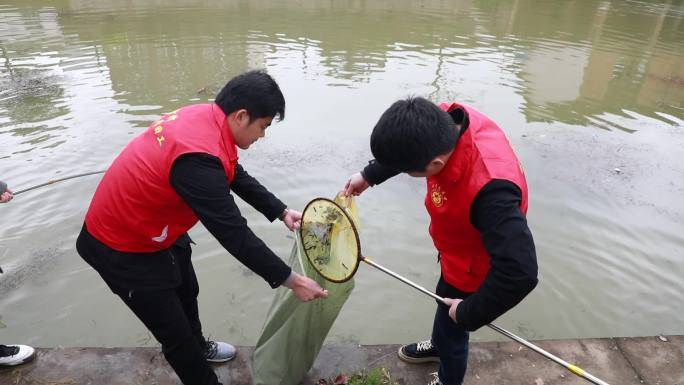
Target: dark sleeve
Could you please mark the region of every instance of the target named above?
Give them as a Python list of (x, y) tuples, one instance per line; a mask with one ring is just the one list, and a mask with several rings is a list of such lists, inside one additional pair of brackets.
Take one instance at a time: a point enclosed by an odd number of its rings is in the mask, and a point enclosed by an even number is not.
[(373, 186), (381, 183), (399, 174), (399, 171), (393, 169), (388, 167), (384, 166), (375, 160), (371, 160), (367, 166), (360, 172), (369, 185)]
[(236, 164), (235, 175), (230, 187), (237, 195), (265, 216), (268, 220), (272, 222), (276, 219), (283, 213), (287, 206), (270, 192), (253, 177), (246, 172), (240, 164)]
[(274, 288), (282, 284), (290, 275), (291, 269), (277, 256), (253, 233), (242, 216), (230, 192), (226, 174), (219, 159), (205, 154), (190, 154), (179, 157), (174, 163), (170, 173), (170, 182), (174, 189), (191, 208), (210, 233), (218, 240), (225, 249), (247, 267), (267, 281)]
[(538, 269), (534, 242), (525, 217), (519, 208), (521, 193), (518, 187), (511, 182), (503, 180), (493, 180), (478, 193), (471, 207), (470, 220), (475, 228), (480, 231), (484, 245), (491, 259), (491, 267), (485, 280), (478, 290), (458, 305), (456, 318), (458, 323), (468, 330), (475, 330), (491, 322), (519, 303), (538, 284), (537, 273)]

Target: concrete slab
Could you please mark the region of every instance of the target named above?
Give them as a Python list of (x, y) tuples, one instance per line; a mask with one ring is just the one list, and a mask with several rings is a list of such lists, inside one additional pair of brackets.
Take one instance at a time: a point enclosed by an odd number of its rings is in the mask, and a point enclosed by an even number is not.
[[(515, 342), (482, 342), (470, 344), (469, 367), (465, 381), (465, 385), (478, 384), (517, 385), (521, 384), (542, 385), (547, 384), (580, 385), (588, 383), (555, 363), (528, 349)], [(319, 378), (328, 378), (340, 372), (350, 373), (379, 366), (387, 368), (392, 376), (397, 379), (399, 384), (427, 384), (430, 373), (437, 370), (437, 364), (406, 364), (397, 358), (398, 345), (384, 345), (382, 346), (364, 346), (359, 348), (337, 347), (329, 346), (322, 350), (316, 363), (302, 385), (311, 385)], [(595, 376), (611, 384), (642, 385), (638, 376), (613, 339), (588, 339), (586, 340), (550, 340), (534, 343), (551, 353), (586, 370)]]
[[(469, 361), (469, 368), (466, 378), (465, 384), (479, 384), (516, 385), (522, 384), (541, 385), (557, 384), (568, 385), (590, 384), (585, 380), (578, 377), (561, 366), (537, 353), (514, 342), (487, 342), (472, 345)], [(552, 354), (587, 371), (602, 380), (614, 385), (642, 385), (627, 361), (616, 346), (612, 339), (590, 339), (586, 340), (551, 340), (534, 342), (538, 346)]]
[(62, 385), (73, 384), (93, 385), (108, 384), (114, 385), (143, 384), (181, 384), (157, 348), (55, 348), (53, 349), (37, 349), (37, 355), (33, 362), (10, 368), (0, 370), (0, 384)]
[[(0, 369), (0, 384), (15, 385), (23, 384), (30, 385), (176, 385), (183, 385), (163, 356), (158, 348), (54, 348), (50, 349), (37, 349), (37, 356), (33, 362), (11, 368)], [(215, 366), (215, 371), (224, 385), (251, 385), (251, 377), (249, 369), (253, 347), (238, 347), (238, 354), (234, 361)]]
[(684, 336), (667, 336), (665, 342), (658, 337), (626, 338), (620, 338), (616, 339), (619, 348), (641, 378), (646, 384), (653, 385), (684, 385)]
[(360, 372), (364, 370), (379, 367), (387, 368), (393, 380), (400, 384), (417, 384), (426, 383), (429, 373), (437, 371), (438, 365), (434, 363), (415, 365), (406, 363), (398, 359), (397, 352), (399, 345), (366, 345), (362, 346), (354, 345), (348, 346), (325, 346), (321, 351), (312, 369), (300, 385), (315, 385), (318, 379), (333, 377), (341, 373), (350, 374)]
[[(19, 366), (0, 370), (0, 385), (27, 385), (181, 385), (179, 381), (157, 348), (53, 348), (38, 349), (35, 361)], [(539, 341), (535, 343), (553, 354), (579, 366), (612, 385), (684, 385), (684, 336), (666, 336), (667, 342), (661, 341), (659, 337), (555, 340)], [(472, 344), (465, 385), (521, 385), (581, 385), (589, 383), (538, 354), (513, 342), (481, 342)], [(437, 364), (410, 365), (398, 360), (396, 353), (399, 345), (330, 345), (323, 348), (313, 368), (300, 385), (313, 385), (321, 378), (329, 378), (341, 373), (349, 374), (377, 367), (386, 367), (398, 385), (418, 385), (427, 383), (430, 372), (436, 371)], [(251, 384), (250, 365), (253, 347), (239, 347), (236, 360), (214, 367), (223, 385), (247, 385)]]

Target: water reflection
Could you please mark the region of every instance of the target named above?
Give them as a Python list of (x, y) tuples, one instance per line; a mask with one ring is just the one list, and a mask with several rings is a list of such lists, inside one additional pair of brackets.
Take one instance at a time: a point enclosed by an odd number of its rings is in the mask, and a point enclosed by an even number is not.
[[(590, 117), (607, 113), (622, 114), (626, 109), (656, 118), (655, 110), (676, 116), (682, 114), (684, 91), (680, 80), (684, 75), (684, 70), (680, 64), (682, 59), (681, 32), (678, 28), (682, 18), (681, 12), (673, 12), (669, 4), (648, 13), (641, 12), (643, 8), (629, 4), (614, 4), (610, 2), (597, 2), (592, 15), (583, 14), (581, 9), (548, 9), (566, 14), (564, 20), (591, 20), (591, 26), (584, 25), (580, 22), (570, 23), (557, 28), (553, 40), (541, 39), (535, 41), (521, 60), (521, 77), (530, 88), (525, 92), (526, 106), (524, 111), (530, 121), (560, 121), (573, 124), (588, 125)], [(606, 123), (603, 128), (617, 127), (613, 124)], [(534, 21), (528, 20), (520, 25), (531, 25)], [(520, 15), (530, 15), (524, 11)]]
[[(359, 87), (386, 71), (423, 66), (434, 68), (432, 78), (423, 81), (433, 87), (432, 94), (443, 97), (441, 89), (457, 87), (449, 80), (464, 67), (490, 60), (497, 72), (514, 76), (501, 85), (512, 88), (525, 99), (520, 108), (529, 121), (555, 121), (586, 125), (590, 117), (608, 113), (621, 114), (626, 110), (661, 119), (682, 114), (684, 94), (684, 70), (680, 64), (682, 58), (681, 5), (597, 1), (537, 2), (518, 0), (513, 2), (457, 1), (444, 6), (444, 2), (368, 2), (320, 3), (264, 2), (237, 5), (211, 1), (201, 7), (188, 7), (184, 1), (129, 1), (125, 12), (115, 2), (69, 1), (55, 8), (44, 7), (36, 14), (24, 8), (3, 10), (2, 53), (5, 64), (3, 101), (12, 100), (11, 89), (24, 89), (26, 84), (13, 78), (20, 76), (36, 79), (35, 71), (11, 70), (12, 60), (21, 60), (24, 67), (42, 67), (50, 64), (23, 62), (38, 52), (7, 51), (8, 47), (35, 42), (39, 35), (45, 51), (56, 38), (68, 43), (60, 31), (96, 47), (92, 55), (69, 59), (56, 65), (67, 71), (79, 64), (85, 68), (106, 66), (117, 99), (134, 106), (159, 105), (169, 101), (200, 101), (212, 97), (229, 76), (243, 69), (273, 65), (299, 69), (309, 78), (327, 77), (327, 85)], [(40, 106), (33, 103), (16, 101), (3, 108), (16, 114), (6, 116), (12, 121), (39, 120), (69, 112), (64, 107)], [(64, 96), (57, 78), (46, 73), (46, 89), (37, 83), (27, 89), (43, 88), (47, 106)], [(151, 115), (161, 109), (143, 110)]]
[(60, 17), (61, 24), (70, 30), (76, 27), (81, 38), (99, 42), (106, 57), (115, 91), (125, 91), (126, 102), (136, 105), (158, 104), (160, 100), (205, 98), (194, 93), (202, 88), (211, 97), (228, 76), (242, 68), (261, 67), (275, 61), (286, 68), (298, 68), (311, 78), (327, 77), (329, 85), (359, 87), (359, 83), (370, 83), (374, 73), (380, 74), (389, 67), (399, 69), (426, 66), (434, 68), (434, 78), (424, 80), (434, 87), (433, 94), (440, 96), (440, 88), (455, 86), (443, 75), (458, 73), (460, 68), (491, 60), (497, 72), (515, 75), (515, 90), (526, 100), (520, 107), (529, 121), (555, 121), (586, 125), (589, 117), (607, 113), (621, 114), (626, 110), (661, 119), (655, 112), (676, 116), (681, 115), (684, 96), (682, 57), (681, 6), (600, 1), (582, 2), (453, 2), (446, 13), (442, 2), (349, 2), (340, 7), (327, 4), (258, 3), (236, 7), (222, 3), (208, 4), (209, 8), (189, 9), (181, 2), (151, 4), (139, 1), (133, 8), (140, 11), (132, 18), (109, 5), (100, 8), (99, 3), (72, 3), (71, 7), (84, 13)]

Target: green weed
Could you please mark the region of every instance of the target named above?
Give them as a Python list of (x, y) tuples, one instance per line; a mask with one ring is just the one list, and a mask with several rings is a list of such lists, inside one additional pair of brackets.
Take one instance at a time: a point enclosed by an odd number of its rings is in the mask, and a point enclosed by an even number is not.
[(348, 376), (344, 374), (339, 375), (333, 379), (320, 379), (316, 385), (395, 385), (388, 371), (384, 368), (378, 367), (367, 372), (365, 371)]

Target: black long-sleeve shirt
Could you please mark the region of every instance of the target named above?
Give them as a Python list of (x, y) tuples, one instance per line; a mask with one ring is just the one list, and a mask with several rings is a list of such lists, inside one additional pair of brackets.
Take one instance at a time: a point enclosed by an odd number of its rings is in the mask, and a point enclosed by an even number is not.
[(273, 287), (279, 286), (289, 277), (291, 270), (282, 260), (269, 249), (264, 242), (253, 233), (242, 216), (229, 190), (231, 190), (271, 221), (275, 220), (285, 210), (286, 205), (277, 198), (243, 169), (241, 165), (236, 165), (234, 179), (229, 185), (222, 165), (219, 159), (211, 155), (195, 153), (179, 157), (173, 164), (170, 174), (170, 182), (172, 186), (213, 236), (220, 242), (223, 247), (248, 268), (263, 278)]
[[(538, 283), (537, 275), (538, 269), (534, 242), (525, 217), (519, 207), (522, 197), (520, 189), (511, 181), (495, 179), (486, 184), (475, 197), (470, 210), (470, 222), (480, 233), (485, 248), (490, 257), (490, 269), (484, 281), (477, 291), (473, 293), (463, 292), (448, 284), (441, 276), (435, 292), (442, 297), (464, 299), (457, 308), (456, 318), (458, 323), (468, 330), (475, 330), (491, 322), (519, 303)], [(396, 170), (388, 168), (373, 160), (363, 169), (362, 174), (370, 185), (376, 185), (398, 174)]]

